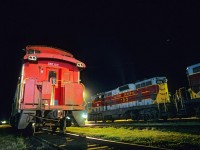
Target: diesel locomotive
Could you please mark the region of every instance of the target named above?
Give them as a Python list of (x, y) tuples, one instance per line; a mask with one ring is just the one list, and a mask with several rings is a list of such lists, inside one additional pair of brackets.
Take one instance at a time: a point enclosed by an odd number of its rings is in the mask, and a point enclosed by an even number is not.
[(84, 120), (81, 116), (81, 112), (85, 110), (85, 106), (83, 94), (84, 90), (84, 85), (80, 81), (80, 71), (86, 67), (84, 63), (74, 58), (74, 57), (71, 53), (61, 49), (47, 46), (35, 45), (31, 45), (26, 47), (26, 53), (23, 59), (23, 63), (14, 98), (10, 120), (10, 124), (17, 129), (30, 129), (38, 130), (43, 127), (48, 127), (54, 131), (58, 128), (60, 128), (60, 131), (65, 132), (66, 126), (70, 126), (72, 122), (80, 126), (84, 126)]
[(143, 81), (128, 84), (118, 87), (115, 89), (97, 94), (91, 97), (91, 98), (87, 105), (88, 113), (88, 121), (101, 121), (106, 122), (107, 120), (112, 121), (121, 119), (144, 120), (152, 120), (165, 119), (179, 117), (200, 117), (200, 63), (193, 65), (189, 66), (186, 70), (190, 89), (182, 88), (178, 89), (173, 95), (168, 91), (168, 85), (166, 77), (155, 77), (143, 80)]

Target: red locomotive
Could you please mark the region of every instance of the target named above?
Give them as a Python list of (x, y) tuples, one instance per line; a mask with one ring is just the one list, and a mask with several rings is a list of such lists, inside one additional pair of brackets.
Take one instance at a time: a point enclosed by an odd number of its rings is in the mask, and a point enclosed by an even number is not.
[(143, 81), (134, 83), (127, 84), (110, 91), (98, 94), (92, 97), (92, 102), (89, 107), (89, 111), (88, 118), (89, 121), (98, 121), (102, 120), (103, 121), (110, 120), (112, 121), (120, 119), (128, 119), (130, 118), (139, 120), (141, 117), (146, 120), (147, 119), (157, 119), (159, 114), (162, 114), (163, 119), (164, 118), (166, 117), (166, 103), (169, 103), (169, 96), (166, 77), (152, 77), (154, 78), (147, 79)]
[[(187, 72), (190, 89), (187, 92), (186, 88), (180, 88), (172, 97), (168, 90), (167, 77), (155, 77), (138, 82), (134, 83), (127, 84), (110, 91), (100, 93), (95, 95), (91, 97), (91, 102), (88, 103), (88, 121), (104, 121), (110, 120), (112, 121), (121, 119), (146, 120), (152, 120), (165, 119), (177, 117), (194, 117), (192, 116), (200, 117), (200, 63), (188, 67)], [(190, 98), (187, 96), (189, 91)]]
[(50, 126), (54, 132), (59, 126), (62, 131), (64, 131), (65, 127), (71, 125), (71, 121), (72, 119), (80, 126), (84, 124), (84, 122), (81, 118), (80, 112), (85, 109), (84, 99), (83, 96), (84, 86), (80, 82), (80, 71), (86, 67), (84, 63), (74, 58), (72, 54), (66, 51), (56, 48), (45, 46), (26, 46), (26, 55), (24, 56), (22, 68), (15, 95), (14, 100), (12, 107), (12, 111), (10, 120), (10, 124), (18, 129), (25, 129), (34, 126), (34, 129), (38, 129), (42, 126)]
[(187, 74), (189, 83), (189, 87), (188, 91), (190, 95), (191, 101), (188, 102), (192, 104), (191, 105), (190, 107), (194, 108), (192, 112), (191, 112), (192, 114), (197, 116), (200, 117), (200, 103), (199, 105), (200, 101), (200, 63), (192, 65), (188, 67), (187, 68)]

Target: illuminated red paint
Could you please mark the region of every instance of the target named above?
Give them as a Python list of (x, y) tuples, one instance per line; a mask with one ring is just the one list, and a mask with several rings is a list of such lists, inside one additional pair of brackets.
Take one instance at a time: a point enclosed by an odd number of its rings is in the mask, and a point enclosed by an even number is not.
[(80, 83), (79, 84), (80, 79), (79, 74), (80, 70), (86, 67), (84, 63), (74, 58), (72, 54), (63, 50), (51, 47), (43, 46), (26, 46), (26, 54), (24, 57), (24, 67), (22, 71), (23, 73), (22, 81), (21, 85), (24, 89), (22, 93), (21, 109), (34, 109), (38, 108), (42, 106), (43, 109), (60, 109), (64, 110), (68, 109), (73, 110), (85, 110), (84, 104), (83, 95), (84, 86)]

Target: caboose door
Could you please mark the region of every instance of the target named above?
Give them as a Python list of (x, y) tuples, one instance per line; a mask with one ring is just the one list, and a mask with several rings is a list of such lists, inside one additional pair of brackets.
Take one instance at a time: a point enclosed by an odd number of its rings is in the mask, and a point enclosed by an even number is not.
[(48, 82), (50, 82), (52, 87), (51, 90), (51, 96), (50, 105), (58, 105), (61, 97), (60, 95), (61, 91), (61, 80), (60, 69), (56, 68), (47, 68), (47, 78)]

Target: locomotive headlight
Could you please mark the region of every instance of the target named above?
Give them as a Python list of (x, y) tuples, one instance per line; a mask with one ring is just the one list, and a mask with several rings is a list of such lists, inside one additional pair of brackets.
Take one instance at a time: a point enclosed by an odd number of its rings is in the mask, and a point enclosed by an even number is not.
[(35, 127), (35, 123), (32, 123), (32, 128), (34, 128)]
[(87, 119), (87, 115), (88, 114), (84, 113), (82, 114), (82, 118)]
[(66, 116), (66, 119), (70, 120), (70, 117), (68, 116)]
[(7, 124), (7, 121), (6, 120), (2, 120), (1, 123), (2, 124)]

